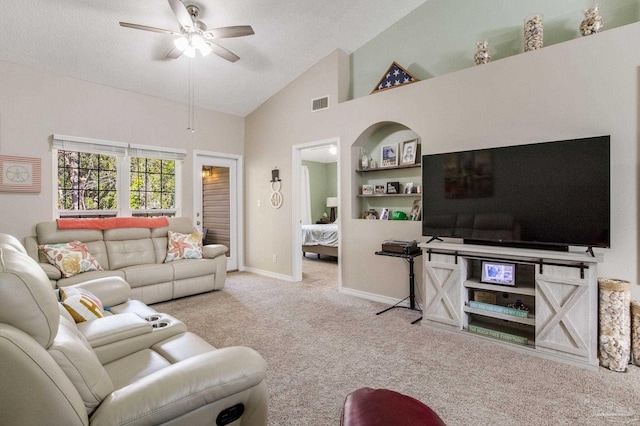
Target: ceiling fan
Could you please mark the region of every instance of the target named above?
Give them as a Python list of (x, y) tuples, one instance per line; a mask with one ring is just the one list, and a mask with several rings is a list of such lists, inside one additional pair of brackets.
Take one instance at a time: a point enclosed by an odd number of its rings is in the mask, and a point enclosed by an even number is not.
[(230, 62), (234, 62), (241, 58), (237, 55), (216, 43), (215, 39), (246, 36), (255, 34), (252, 27), (248, 25), (222, 27), (209, 30), (206, 25), (198, 19), (200, 9), (194, 5), (185, 6), (181, 0), (167, 0), (180, 25), (180, 32), (154, 27), (124, 22), (120, 22), (120, 26), (136, 29), (174, 35), (178, 37), (174, 40), (175, 48), (167, 54), (166, 59), (175, 59), (183, 55), (193, 58), (198, 50), (203, 57), (212, 52)]

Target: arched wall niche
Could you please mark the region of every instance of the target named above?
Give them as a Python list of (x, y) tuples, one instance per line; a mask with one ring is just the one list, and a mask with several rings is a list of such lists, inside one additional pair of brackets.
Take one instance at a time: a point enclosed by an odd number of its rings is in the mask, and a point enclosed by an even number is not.
[[(352, 207), (351, 216), (355, 219), (363, 218), (366, 211), (373, 209), (380, 212), (384, 207), (392, 211), (401, 210), (408, 214), (412, 203), (405, 197), (384, 197), (362, 198), (362, 185), (384, 185), (386, 189), (387, 182), (399, 182), (401, 192), (405, 185), (409, 183), (416, 185), (420, 184), (420, 168), (405, 169), (399, 168), (391, 168), (387, 169), (381, 168), (381, 156), (382, 146), (393, 145), (397, 146), (398, 155), (400, 155), (404, 141), (417, 140), (418, 146), (416, 162), (420, 162), (420, 136), (414, 131), (402, 123), (390, 121), (386, 121), (373, 124), (363, 131), (351, 146), (352, 169), (358, 171), (353, 174), (352, 185)], [(377, 171), (361, 172), (361, 159), (365, 153), (368, 159), (368, 170), (374, 169)]]

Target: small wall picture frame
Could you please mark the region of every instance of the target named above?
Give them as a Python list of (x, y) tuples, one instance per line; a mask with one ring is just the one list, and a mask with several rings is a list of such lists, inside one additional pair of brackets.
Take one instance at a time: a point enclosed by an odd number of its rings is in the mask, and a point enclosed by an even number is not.
[(365, 184), (363, 185), (362, 186), (362, 195), (373, 195), (374, 193), (374, 186), (369, 184)]
[(504, 285), (507, 286), (515, 286), (516, 268), (515, 263), (510, 263), (490, 261), (482, 261), (481, 283)]
[(0, 192), (41, 193), (41, 173), (42, 167), (40, 158), (0, 155)]
[(381, 146), (381, 156), (380, 167), (391, 167), (398, 166), (398, 143), (392, 144), (386, 144)]
[(403, 165), (415, 164), (417, 155), (418, 145), (418, 139), (412, 139), (402, 143), (402, 153), (400, 161), (400, 164)]
[(389, 194), (399, 194), (400, 192), (400, 183), (398, 182), (387, 182), (386, 193)]
[(378, 195), (379, 194), (385, 194), (385, 185), (375, 185), (374, 188), (374, 194)]
[(389, 218), (389, 210), (388, 208), (384, 208), (381, 210), (380, 219), (381, 220), (388, 220)]

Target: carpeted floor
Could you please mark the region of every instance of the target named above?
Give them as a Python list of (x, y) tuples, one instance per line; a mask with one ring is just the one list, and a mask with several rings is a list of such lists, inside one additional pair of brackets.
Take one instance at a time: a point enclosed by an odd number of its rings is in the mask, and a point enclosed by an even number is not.
[(616, 373), (602, 368), (595, 372), (523, 354), (473, 337), (410, 324), (418, 313), (404, 309), (395, 309), (379, 316), (374, 315), (386, 305), (337, 293), (337, 263), (304, 259), (304, 281), (291, 283), (242, 272), (230, 273), (224, 290), (154, 305), (154, 309), (171, 314), (184, 321), (190, 329), (217, 347), (244, 345), (256, 349), (268, 362), (267, 378), (270, 398), (269, 425), (339, 425), (342, 405), (346, 394), (360, 387), (389, 388), (419, 399), (435, 410), (448, 425), (573, 425), (640, 424), (640, 367), (630, 366), (627, 373)]

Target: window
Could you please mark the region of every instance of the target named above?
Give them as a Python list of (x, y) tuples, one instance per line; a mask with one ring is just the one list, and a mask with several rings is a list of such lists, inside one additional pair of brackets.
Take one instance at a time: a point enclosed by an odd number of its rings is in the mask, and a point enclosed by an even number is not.
[(147, 212), (159, 209), (163, 210), (167, 210), (175, 209), (175, 160), (170, 160), (139, 158), (130, 158), (130, 208), (142, 212)]
[(54, 135), (53, 148), (57, 174), (56, 196), (56, 207), (59, 216), (70, 217), (140, 216), (175, 216), (179, 209), (179, 188), (181, 165), (185, 157), (185, 151), (171, 149)]

